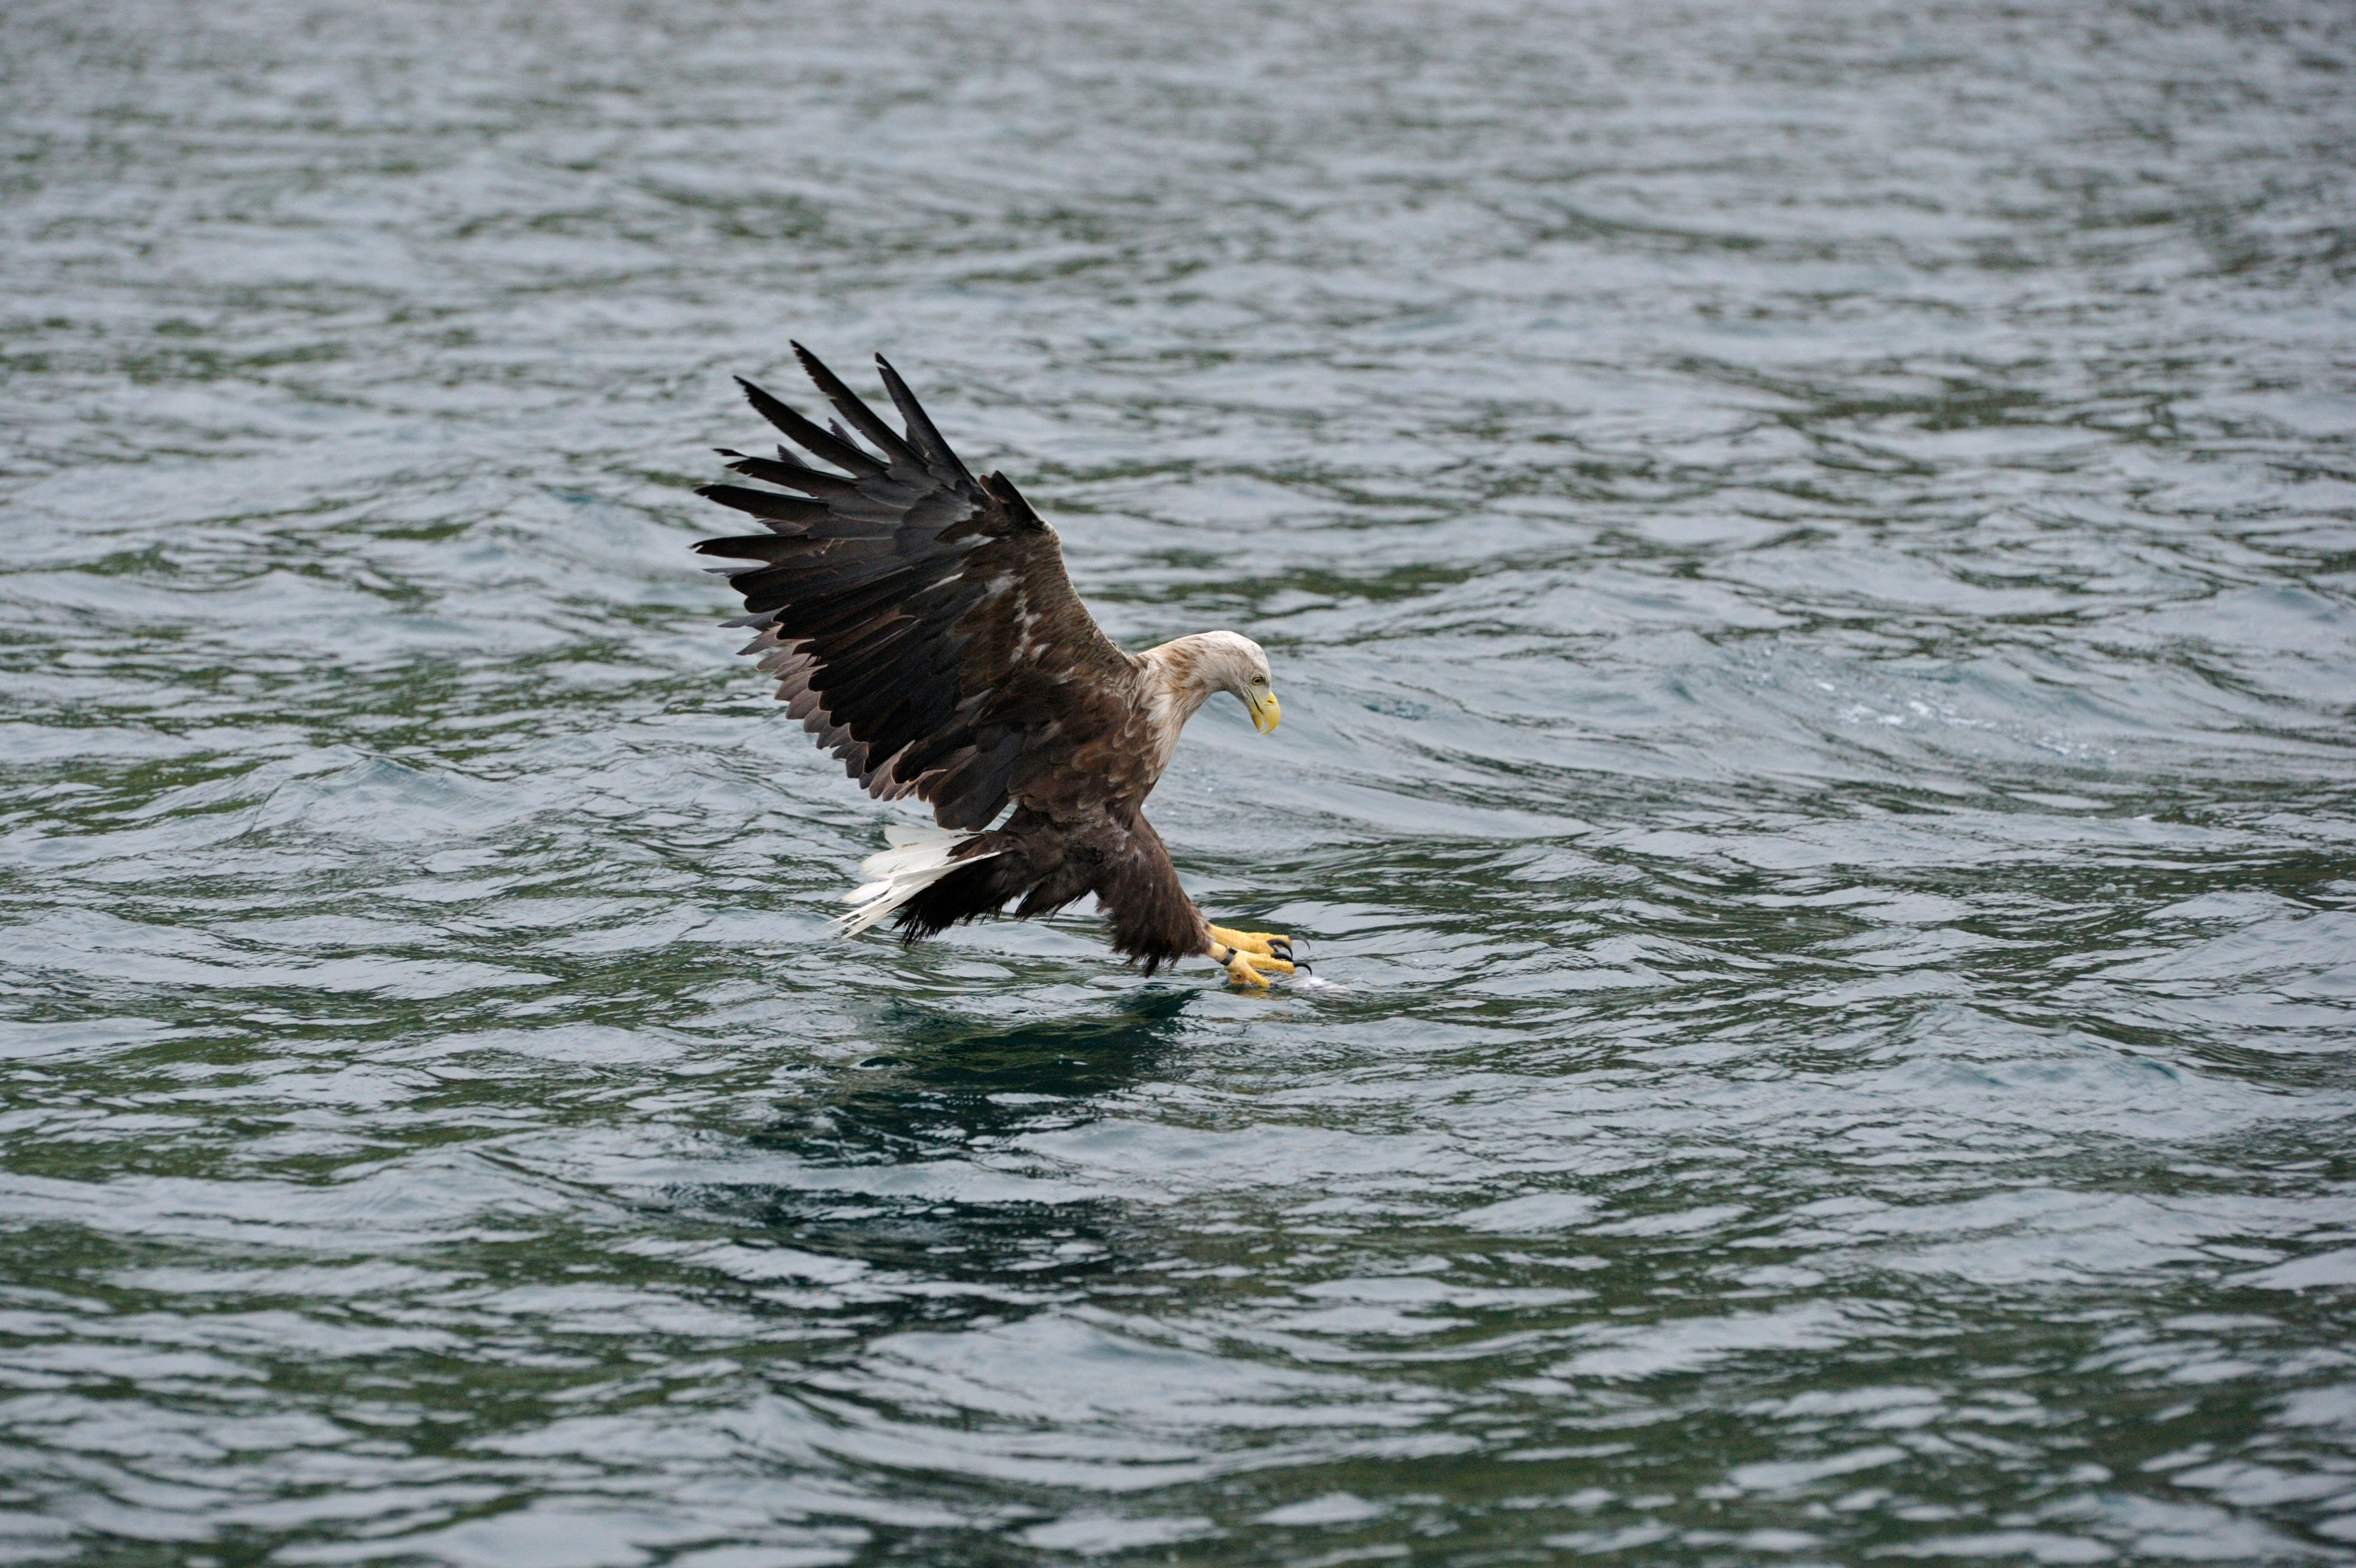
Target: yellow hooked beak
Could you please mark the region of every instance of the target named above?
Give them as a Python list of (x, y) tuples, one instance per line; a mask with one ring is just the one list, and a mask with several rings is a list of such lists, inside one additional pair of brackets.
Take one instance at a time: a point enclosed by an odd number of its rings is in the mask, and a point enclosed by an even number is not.
[(1257, 689), (1248, 691), (1247, 701), (1252, 720), (1258, 731), (1262, 734), (1269, 733), (1277, 727), (1280, 717), (1280, 704), (1271, 692)]

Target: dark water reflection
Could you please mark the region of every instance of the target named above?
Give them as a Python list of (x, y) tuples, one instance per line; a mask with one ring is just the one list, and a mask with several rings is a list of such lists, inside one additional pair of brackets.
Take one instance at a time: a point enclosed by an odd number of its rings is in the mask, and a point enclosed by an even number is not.
[[(15, 5), (0, 21), (0, 1562), (783, 1567), (811, 1563), (2340, 1562), (2356, 1555), (2356, 381), (2350, 373), (2356, 42), (2343, 6), (304, 6)], [(972, 460), (1006, 466), (1060, 522), (1080, 587), (1127, 644), (1228, 624), (1272, 649), (1288, 717), (1267, 740), (1221, 707), (1193, 728), (1154, 812), (1207, 908), (1314, 939), (1326, 987), (1255, 998), (1110, 966), (1089, 918), (961, 932), (923, 950), (826, 941), (823, 921), (882, 820), (774, 712), (690, 557), (710, 447), (755, 438), (727, 373), (783, 379), (789, 335), (850, 366), (888, 350)]]

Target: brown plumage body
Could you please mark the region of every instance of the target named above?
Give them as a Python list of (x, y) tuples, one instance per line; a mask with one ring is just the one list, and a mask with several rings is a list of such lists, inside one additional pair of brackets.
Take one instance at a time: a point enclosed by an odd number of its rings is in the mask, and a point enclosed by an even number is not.
[(762, 520), (768, 532), (701, 542), (700, 553), (753, 563), (726, 570), (757, 634), (744, 650), (778, 679), (777, 697), (875, 798), (926, 800), (941, 827), (969, 833), (919, 869), (923, 884), (884, 898), (908, 941), (1011, 906), (1017, 918), (1050, 913), (1092, 893), (1108, 914), (1114, 949), (1147, 969), (1217, 949), (1212, 928), (1191, 900), (1141, 807), (1169, 761), (1183, 725), (1215, 691), (1234, 691), (1268, 729), (1277, 714), (1264, 654), (1235, 633), (1204, 633), (1136, 655), (1106, 638), (1070, 586), (1056, 535), (1001, 474), (970, 475), (886, 362), (877, 362), (906, 429), (895, 432), (798, 344), (803, 368), (847, 424), (822, 429), (750, 383), (742, 383), (753, 406), (805, 450), (842, 471), (815, 469), (780, 446), (776, 462), (723, 450), (734, 472), (798, 493), (715, 484), (698, 493)]

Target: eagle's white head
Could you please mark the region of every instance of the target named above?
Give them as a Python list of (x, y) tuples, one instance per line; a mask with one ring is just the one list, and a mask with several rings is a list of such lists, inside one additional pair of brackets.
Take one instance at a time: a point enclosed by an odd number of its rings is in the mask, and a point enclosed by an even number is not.
[(1182, 725), (1213, 694), (1227, 691), (1244, 703), (1258, 730), (1264, 734), (1276, 728), (1281, 714), (1267, 655), (1258, 644), (1234, 632), (1222, 630), (1192, 635), (1155, 648), (1142, 655), (1151, 675), (1169, 694), (1176, 723)]
[(1225, 630), (1204, 633), (1183, 640), (1195, 644), (1202, 681), (1210, 692), (1226, 691), (1244, 702), (1258, 730), (1264, 734), (1276, 728), (1281, 713), (1272, 687), (1272, 675), (1266, 653), (1258, 644), (1240, 635)]

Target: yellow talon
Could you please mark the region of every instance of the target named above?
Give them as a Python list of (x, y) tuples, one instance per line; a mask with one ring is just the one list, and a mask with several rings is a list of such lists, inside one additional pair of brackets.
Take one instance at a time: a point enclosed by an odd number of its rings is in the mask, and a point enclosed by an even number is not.
[(1213, 942), (1208, 955), (1226, 967), (1230, 983), (1266, 989), (1269, 983), (1262, 970), (1281, 973), (1294, 973), (1296, 966), (1290, 961), (1270, 956), (1252, 954), (1235, 945)]
[(1291, 938), (1285, 934), (1241, 932), (1213, 925), (1207, 929), (1213, 942), (1260, 957), (1289, 958), (1292, 950)]
[(1230, 983), (1264, 989), (1270, 983), (1262, 971), (1289, 974), (1307, 966), (1295, 964), (1291, 937), (1283, 934), (1237, 931), (1205, 922), (1208, 940), (1204, 952), (1226, 969)]

